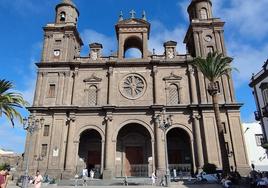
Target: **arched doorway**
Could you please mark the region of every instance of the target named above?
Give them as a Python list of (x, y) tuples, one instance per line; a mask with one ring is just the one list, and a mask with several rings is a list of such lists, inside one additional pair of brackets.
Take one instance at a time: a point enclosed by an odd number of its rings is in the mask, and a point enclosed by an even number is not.
[(171, 175), (174, 176), (174, 172), (176, 169), (176, 175), (181, 174), (190, 176), (192, 172), (193, 168), (191, 146), (191, 141), (190, 137), (186, 131), (180, 128), (174, 128), (167, 132), (167, 140), (168, 160), (169, 168), (171, 172)]
[(148, 177), (152, 172), (153, 166), (151, 137), (149, 131), (143, 126), (139, 124), (132, 123), (124, 126), (119, 132), (117, 136), (116, 155), (116, 177), (122, 177), (126, 176), (131, 177)]
[(101, 140), (102, 140), (101, 136), (99, 132), (93, 129), (88, 129), (90, 130), (85, 130), (85, 131), (81, 133), (80, 137), (79, 150), (78, 152), (79, 158), (83, 160), (84, 164), (85, 165), (81, 168), (87, 168), (89, 173), (91, 169), (92, 170), (95, 172), (94, 177), (95, 178), (100, 178), (101, 176), (101, 158), (102, 144)]

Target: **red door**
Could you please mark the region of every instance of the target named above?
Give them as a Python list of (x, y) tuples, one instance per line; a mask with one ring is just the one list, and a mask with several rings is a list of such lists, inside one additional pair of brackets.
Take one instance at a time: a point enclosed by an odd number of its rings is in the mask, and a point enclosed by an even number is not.
[(131, 165), (143, 164), (143, 151), (142, 147), (127, 147), (125, 148), (126, 156), (125, 171), (127, 176), (135, 176), (135, 171), (134, 173), (131, 167)]
[(89, 170), (96, 167), (94, 166), (96, 165), (100, 165), (101, 163), (101, 152), (99, 151), (88, 151), (88, 161), (87, 159), (88, 164), (88, 168)]
[(182, 159), (180, 155), (181, 154), (180, 150), (168, 150), (168, 158), (169, 164), (177, 164), (181, 163), (181, 159)]

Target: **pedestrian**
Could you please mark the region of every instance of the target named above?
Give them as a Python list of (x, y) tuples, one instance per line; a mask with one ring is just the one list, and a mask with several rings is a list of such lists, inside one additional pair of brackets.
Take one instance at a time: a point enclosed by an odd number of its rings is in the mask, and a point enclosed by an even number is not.
[(33, 181), (34, 187), (35, 188), (41, 188), (41, 186), (43, 179), (42, 174), (41, 176), (39, 169), (38, 171), (37, 169), (36, 174)]
[(157, 177), (156, 176), (154, 171), (152, 174), (151, 180), (152, 178), (152, 186), (154, 186), (156, 182)]
[(94, 172), (91, 168), (90, 173), (90, 177), (92, 181), (94, 178)]
[(83, 186), (87, 186), (88, 175), (88, 171), (87, 168), (84, 168), (82, 171), (83, 185)]
[(6, 188), (8, 183), (9, 175), (10, 168), (9, 167), (5, 167), (4, 169), (0, 171), (0, 188)]

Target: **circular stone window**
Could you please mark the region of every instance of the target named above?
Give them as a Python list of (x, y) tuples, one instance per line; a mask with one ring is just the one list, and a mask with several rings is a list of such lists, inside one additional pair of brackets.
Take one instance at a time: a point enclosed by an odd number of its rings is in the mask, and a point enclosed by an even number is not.
[(120, 89), (121, 94), (125, 97), (129, 99), (137, 99), (141, 97), (145, 92), (146, 88), (146, 84), (144, 78), (137, 74), (130, 74), (126, 76), (125, 76), (120, 83), (119, 87)]

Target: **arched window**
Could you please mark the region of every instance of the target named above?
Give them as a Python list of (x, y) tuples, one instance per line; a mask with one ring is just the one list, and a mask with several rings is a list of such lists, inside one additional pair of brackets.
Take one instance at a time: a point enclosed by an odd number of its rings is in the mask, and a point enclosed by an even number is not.
[(136, 48), (132, 48), (128, 49), (125, 53), (125, 58), (142, 58), (142, 54), (140, 50)]
[(96, 106), (97, 104), (97, 87), (94, 85), (93, 85), (89, 87), (88, 96), (89, 106)]
[(65, 22), (66, 18), (66, 13), (65, 12), (61, 12), (60, 15), (60, 21)]
[(180, 103), (179, 96), (179, 90), (177, 85), (175, 84), (170, 84), (168, 92), (168, 104), (171, 105), (175, 105)]
[(207, 10), (206, 8), (202, 8), (200, 11), (200, 18), (203, 19), (208, 19), (208, 15)]
[(142, 58), (143, 56), (142, 52), (143, 50), (143, 44), (141, 39), (135, 36), (133, 36), (128, 38), (127, 38), (124, 43), (124, 58)]

